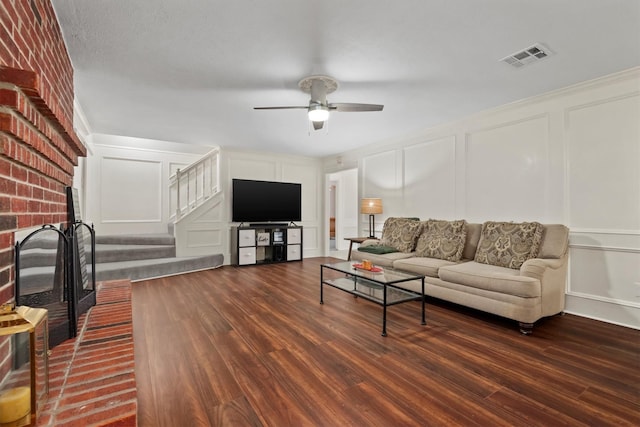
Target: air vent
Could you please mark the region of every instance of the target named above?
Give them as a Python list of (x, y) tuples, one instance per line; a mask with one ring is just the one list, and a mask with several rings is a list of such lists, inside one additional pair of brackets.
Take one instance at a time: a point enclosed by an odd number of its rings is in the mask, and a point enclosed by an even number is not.
[(554, 53), (547, 47), (539, 43), (522, 50), (514, 53), (500, 60), (516, 68), (521, 68), (532, 63), (537, 62), (550, 56)]

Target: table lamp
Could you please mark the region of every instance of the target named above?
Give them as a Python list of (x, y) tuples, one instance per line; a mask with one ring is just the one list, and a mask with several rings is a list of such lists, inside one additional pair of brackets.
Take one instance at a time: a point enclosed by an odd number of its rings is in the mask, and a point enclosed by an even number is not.
[(380, 214), (383, 212), (382, 205), (382, 199), (378, 198), (363, 198), (361, 201), (361, 207), (360, 212), (363, 214), (369, 214), (369, 238), (375, 238), (375, 227), (374, 218), (375, 214)]

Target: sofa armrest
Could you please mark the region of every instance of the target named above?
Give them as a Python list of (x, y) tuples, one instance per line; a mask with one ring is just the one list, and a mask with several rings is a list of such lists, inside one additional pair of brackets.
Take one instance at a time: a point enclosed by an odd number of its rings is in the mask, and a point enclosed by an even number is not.
[(541, 296), (542, 302), (541, 306), (542, 312), (542, 316), (550, 316), (564, 311), (568, 261), (568, 256), (566, 253), (563, 257), (556, 259), (542, 259), (538, 258), (530, 259), (524, 262), (520, 269), (520, 275), (538, 279), (541, 285)]
[(360, 244), (361, 248), (363, 246), (378, 245), (380, 244), (380, 240), (376, 239), (367, 239)]
[(563, 264), (563, 259), (549, 259), (533, 258), (525, 261), (522, 265), (520, 269), (520, 275), (527, 277), (535, 278), (542, 281), (545, 273), (547, 269), (553, 269), (553, 270), (561, 268)]

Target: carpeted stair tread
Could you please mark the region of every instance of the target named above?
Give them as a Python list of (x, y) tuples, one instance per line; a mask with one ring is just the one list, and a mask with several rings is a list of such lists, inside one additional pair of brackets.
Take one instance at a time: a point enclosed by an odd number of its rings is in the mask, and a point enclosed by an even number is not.
[[(175, 245), (155, 245), (113, 244), (96, 244), (96, 263), (121, 261), (154, 258), (163, 258), (176, 256)], [(57, 248), (36, 248), (21, 251), (21, 267), (25, 268), (40, 265), (54, 265)], [(85, 245), (85, 254), (90, 261), (91, 251), (91, 245)]]
[[(175, 245), (145, 245), (123, 244), (96, 244), (96, 263), (102, 263), (122, 261), (159, 258), (165, 258), (174, 257), (176, 253)], [(90, 247), (85, 247), (85, 253), (90, 254)]]
[[(224, 259), (222, 254), (176, 258), (175, 240), (173, 236), (161, 234), (144, 234), (146, 235), (96, 236), (96, 281), (121, 279), (140, 280), (177, 274), (218, 267), (223, 264)], [(21, 281), (23, 285), (23, 290), (30, 290), (43, 288), (50, 289), (55, 269), (57, 241), (53, 239), (48, 240), (44, 239), (32, 247), (21, 252), (20, 258), (21, 272)], [(85, 251), (87, 258), (87, 267), (91, 269), (91, 245), (85, 245)]]
[(216, 255), (212, 255), (193, 257), (178, 257), (123, 261), (96, 264), (96, 281), (112, 280), (117, 279), (128, 278), (133, 281), (165, 276), (187, 272), (219, 267), (223, 262), (223, 257), (220, 253)]
[(114, 244), (137, 245), (175, 245), (175, 237), (168, 234), (140, 234), (138, 235), (96, 235), (96, 244)]

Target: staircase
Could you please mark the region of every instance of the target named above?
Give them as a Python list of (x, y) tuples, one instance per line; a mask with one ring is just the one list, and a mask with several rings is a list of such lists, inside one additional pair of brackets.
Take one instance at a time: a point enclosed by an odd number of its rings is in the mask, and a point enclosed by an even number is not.
[[(225, 198), (219, 188), (220, 150), (217, 147), (192, 164), (175, 172), (171, 177), (169, 185), (169, 203), (170, 215), (167, 234), (111, 235), (95, 235), (95, 249), (96, 281), (127, 279), (137, 281), (220, 267), (224, 262), (221, 234), (225, 232), (223, 223), (217, 220)], [(22, 251), (20, 257), (21, 281), (31, 289), (49, 288), (55, 269), (58, 238), (55, 234), (51, 237), (43, 236)], [(88, 273), (91, 274), (91, 244), (88, 233), (84, 233)]]
[[(223, 254), (211, 255), (176, 257), (175, 237), (167, 235), (134, 235), (112, 236), (96, 236), (96, 281), (127, 279), (137, 281), (219, 267), (223, 262)], [(20, 253), (21, 284), (32, 292), (50, 288), (54, 272), (58, 242), (57, 236), (43, 236)], [(91, 243), (86, 239), (85, 249), (88, 273), (91, 274)]]
[[(178, 169), (170, 178), (169, 187), (169, 209), (170, 213), (168, 234), (152, 235), (132, 235), (96, 236), (96, 281), (114, 280), (127, 278), (136, 281), (219, 267), (223, 262), (222, 247), (211, 239), (201, 238), (209, 233), (221, 233), (220, 224), (207, 218), (212, 209), (221, 209), (223, 198), (219, 185), (220, 149), (215, 148), (192, 164), (182, 169)], [(193, 243), (190, 238), (200, 239)]]
[(223, 254), (198, 256), (176, 257), (175, 238), (167, 233), (166, 235), (133, 235), (111, 236), (96, 236), (96, 281), (123, 279), (127, 278), (136, 281), (219, 267), (223, 262)]
[(96, 236), (96, 281), (114, 280), (127, 278), (136, 281), (219, 267), (224, 261), (220, 246), (205, 240), (190, 244), (190, 236), (202, 236), (211, 231), (219, 232), (220, 225), (209, 221), (199, 221), (212, 209), (219, 206), (223, 199), (219, 188), (220, 148), (215, 148), (194, 163), (182, 169), (178, 169), (170, 178), (169, 189), (169, 207), (170, 211), (169, 234), (151, 235), (136, 235)]

